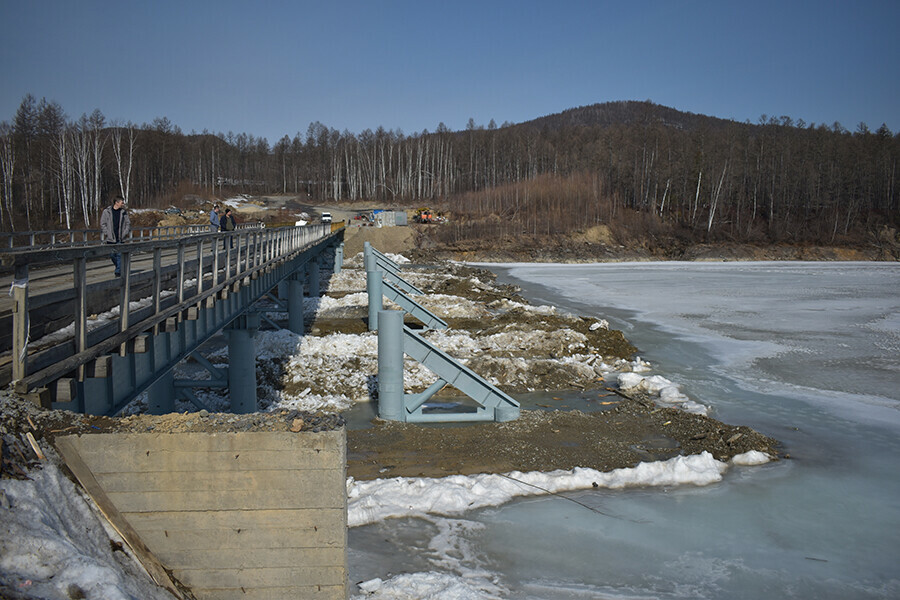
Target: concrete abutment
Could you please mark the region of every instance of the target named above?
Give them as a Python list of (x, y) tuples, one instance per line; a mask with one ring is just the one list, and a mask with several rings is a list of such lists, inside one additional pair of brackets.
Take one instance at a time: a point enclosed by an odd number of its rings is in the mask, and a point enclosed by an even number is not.
[(200, 600), (311, 598), (344, 599), (348, 595), (346, 480), (346, 437), (344, 429), (321, 432), (262, 431), (209, 433), (103, 433), (57, 438), (56, 444), (73, 473), (152, 573), (168, 570)]

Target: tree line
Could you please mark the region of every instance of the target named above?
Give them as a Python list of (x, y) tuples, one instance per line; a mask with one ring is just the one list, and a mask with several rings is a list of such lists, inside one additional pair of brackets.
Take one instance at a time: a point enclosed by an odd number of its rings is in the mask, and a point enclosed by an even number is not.
[[(108, 122), (99, 110), (72, 121), (58, 104), (26, 96), (10, 122), (0, 123), (0, 226), (5, 230), (92, 226), (110, 194), (121, 194), (132, 207), (155, 206), (175, 199), (175, 191), (191, 190), (207, 199), (237, 193), (293, 193), (314, 202), (365, 201), (381, 205), (427, 204), (442, 208), (468, 223), (496, 223), (507, 232), (555, 234), (597, 223), (626, 219), (646, 227), (667, 226), (695, 238), (753, 241), (827, 241), (885, 225), (900, 226), (896, 172), (900, 141), (884, 124), (874, 132), (861, 122), (852, 133), (837, 123), (826, 125), (763, 115), (757, 123), (741, 123), (687, 113), (646, 102), (616, 102), (578, 108), (525, 123), (479, 126), (471, 118), (464, 131), (452, 131), (442, 123), (434, 130), (409, 135), (380, 127), (355, 134), (312, 122), (304, 134), (286, 135), (275, 143), (243, 133), (184, 133), (164, 117), (147, 124)], [(469, 227), (472, 236), (485, 228)]]

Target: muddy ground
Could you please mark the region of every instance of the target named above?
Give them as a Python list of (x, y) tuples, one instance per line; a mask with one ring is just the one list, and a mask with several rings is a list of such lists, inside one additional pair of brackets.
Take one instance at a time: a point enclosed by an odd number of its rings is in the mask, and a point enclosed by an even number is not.
[(441, 426), (430, 426), (380, 421), (371, 429), (348, 431), (348, 475), (361, 480), (390, 477), (440, 477), (458, 474), (525, 472), (587, 467), (602, 471), (634, 466), (641, 462), (667, 459), (677, 455), (688, 455), (708, 451), (718, 460), (726, 461), (735, 455), (754, 449), (776, 457), (778, 442), (746, 427), (731, 426), (710, 418), (656, 405), (648, 398), (617, 396), (608, 401), (609, 409), (601, 412), (561, 411), (523, 411), (518, 419), (510, 422)]

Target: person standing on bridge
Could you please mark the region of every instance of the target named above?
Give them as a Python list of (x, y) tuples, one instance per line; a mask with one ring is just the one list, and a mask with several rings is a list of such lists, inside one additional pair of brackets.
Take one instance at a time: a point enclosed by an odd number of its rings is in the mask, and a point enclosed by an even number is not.
[(209, 216), (210, 228), (210, 232), (218, 232), (220, 228), (219, 204), (215, 203)]
[[(230, 232), (236, 230), (236, 221), (231, 208), (226, 208), (225, 212), (220, 221), (220, 231), (225, 232)], [(229, 237), (230, 246), (233, 248), (233, 237)], [(223, 251), (226, 247), (226, 241), (223, 239)]]
[[(100, 219), (101, 235), (101, 242), (109, 244), (119, 244), (131, 238), (131, 228), (130, 219), (126, 210), (124, 198), (117, 195), (114, 199), (112, 205), (105, 208), (102, 213)], [(120, 253), (111, 253), (110, 258), (115, 268), (115, 276), (120, 277)]]

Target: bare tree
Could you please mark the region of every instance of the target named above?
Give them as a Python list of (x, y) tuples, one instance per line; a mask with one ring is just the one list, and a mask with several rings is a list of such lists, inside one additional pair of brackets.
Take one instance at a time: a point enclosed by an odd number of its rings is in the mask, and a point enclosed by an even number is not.
[(28, 229), (32, 229), (33, 192), (35, 178), (34, 173), (35, 165), (32, 159), (32, 149), (37, 136), (37, 116), (36, 101), (33, 95), (27, 94), (20, 105), (16, 113), (13, 126), (14, 130), (14, 142), (16, 146), (16, 154), (22, 159), (18, 161), (21, 181), (26, 219)]
[(85, 226), (89, 228), (91, 207), (91, 187), (93, 180), (91, 170), (93, 163), (91, 159), (90, 126), (87, 118), (85, 114), (72, 128), (72, 148), (76, 174), (81, 203), (82, 214)]
[[(91, 135), (90, 137), (93, 181), (91, 187), (91, 196), (92, 208), (94, 212), (98, 212), (101, 204), (102, 187), (101, 183), (102, 173), (102, 157), (106, 139), (102, 132), (105, 122), (105, 118), (99, 109), (95, 109), (89, 120)], [(86, 217), (84, 225), (88, 226), (88, 221)]]
[(71, 230), (73, 212), (75, 201), (75, 188), (76, 178), (74, 160), (74, 149), (75, 139), (73, 126), (66, 126), (58, 132), (54, 144), (57, 155), (57, 159), (60, 209), (64, 217), (66, 228)]
[(130, 121), (123, 126), (113, 123), (111, 134), (112, 145), (116, 166), (116, 173), (121, 194), (127, 204), (130, 198), (132, 170), (133, 171), (137, 135), (134, 124)]
[(15, 148), (13, 138), (13, 130), (7, 121), (3, 121), (0, 125), (0, 174), (3, 178), (2, 185), (2, 203), (0, 203), (0, 224), (2, 224), (4, 213), (9, 222), (10, 230), (14, 230), (12, 205), (13, 195), (13, 187), (15, 160)]
[(719, 200), (723, 182), (725, 177), (728, 166), (728, 161), (726, 160), (720, 180), (713, 195), (710, 208), (708, 219), (707, 234), (711, 231), (715, 215)]

